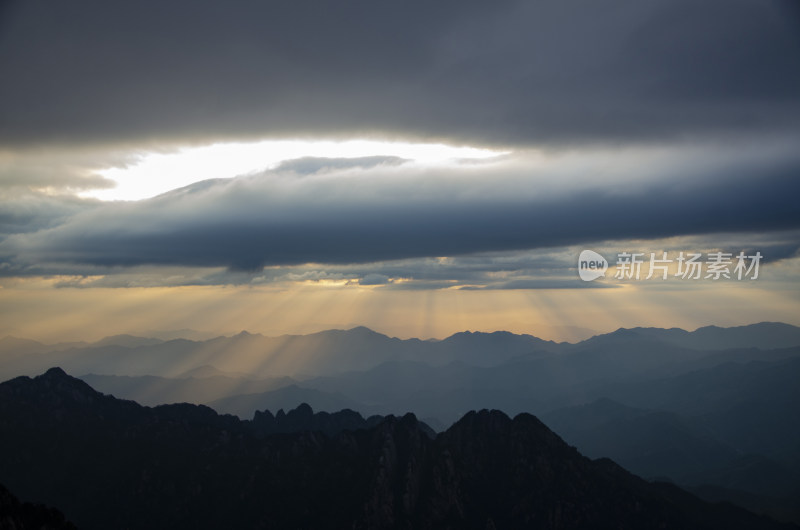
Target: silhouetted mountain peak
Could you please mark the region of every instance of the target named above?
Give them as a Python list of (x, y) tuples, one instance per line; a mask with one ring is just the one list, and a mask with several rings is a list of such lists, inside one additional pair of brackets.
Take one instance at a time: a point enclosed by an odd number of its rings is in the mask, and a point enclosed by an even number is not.
[(702, 335), (705, 334), (712, 334), (725, 333), (745, 336), (751, 334), (756, 335), (768, 333), (789, 334), (796, 336), (800, 333), (800, 328), (790, 324), (779, 322), (764, 321), (764, 322), (757, 323), (739, 326), (734, 326), (726, 328), (713, 325), (698, 327), (695, 331), (690, 333)]
[(390, 414), (385, 416), (381, 425), (387, 428), (393, 428), (396, 426), (411, 427), (415, 427), (419, 425), (419, 421), (414, 413), (409, 412), (401, 416)]
[[(35, 391), (39, 391), (42, 396), (56, 396), (60, 398), (67, 398), (80, 403), (88, 403), (104, 395), (94, 390), (90, 385), (83, 381), (67, 374), (64, 370), (59, 367), (54, 367), (49, 369), (43, 374), (32, 379), (28, 390)], [(28, 378), (18, 378), (10, 382), (12, 383), (18, 380), (30, 379)]]
[(782, 348), (800, 346), (800, 328), (788, 324), (775, 322), (764, 322), (750, 325), (725, 328), (713, 325), (701, 327), (691, 332), (678, 328), (669, 329), (650, 327), (620, 328), (613, 332), (594, 336), (580, 344), (601, 344), (620, 341), (641, 341), (658, 342), (698, 350), (718, 350), (753, 347), (764, 349)]
[(524, 335), (517, 335), (510, 332), (504, 331), (487, 332), (466, 330), (464, 331), (455, 333), (444, 339), (445, 340), (468, 340), (471, 338), (494, 338), (498, 339), (501, 338), (520, 337)]
[(511, 424), (511, 418), (503, 412), (498, 410), (480, 409), (482, 410), (473, 410), (468, 412), (450, 428), (453, 429), (473, 429), (477, 428), (484, 429), (493, 429), (504, 428)]
[[(35, 378), (18, 378), (0, 385), (0, 449), (4, 478), (22, 498), (36, 498), (58, 507), (82, 528), (264, 527), (281, 528), (511, 528), (573, 529), (586, 528), (743, 528), (764, 530), (778, 525), (728, 506), (706, 504), (676, 488), (665, 488), (640, 480), (609, 461), (596, 463), (580, 455), (530, 413), (511, 418), (496, 410), (472, 411), (439, 436), (431, 439), (415, 415), (389, 416), (373, 427), (328, 437), (313, 431), (262, 438), (250, 436), (247, 422), (219, 416), (206, 407), (182, 404), (149, 409), (107, 396), (78, 409), (61, 406), (40, 396), (85, 392), (86, 385), (55, 368)], [(310, 407), (302, 406), (273, 419), (308, 418)], [(311, 419), (329, 421), (337, 414), (317, 413)], [(76, 469), (81, 473), (80, 495), (74, 494)]]
[(586, 344), (590, 343), (595, 344), (599, 344), (612, 343), (622, 341), (626, 341), (649, 340), (649, 337), (641, 331), (645, 328), (619, 328), (612, 332), (595, 336), (580, 343), (581, 344)]
[(416, 433), (424, 434), (428, 439), (435, 439), (438, 435), (431, 427), (424, 422), (418, 419), (414, 413), (409, 412), (401, 416), (390, 415), (383, 418), (379, 416), (373, 416), (367, 419), (367, 423), (373, 423), (380, 418), (378, 425), (384, 425), (388, 428), (400, 429), (408, 432), (412, 431)]
[(444, 438), (452, 441), (465, 442), (471, 445), (480, 440), (483, 445), (483, 450), (498, 450), (502, 447), (509, 448), (515, 446), (515, 441), (523, 442), (527, 449), (542, 453), (552, 452), (553, 450), (573, 452), (573, 448), (569, 447), (564, 441), (536, 417), (527, 413), (520, 413), (512, 419), (502, 411), (485, 409), (478, 411), (470, 411), (443, 433)]
[(104, 346), (120, 346), (133, 348), (141, 346), (151, 346), (159, 344), (163, 342), (162, 340), (154, 338), (136, 336), (128, 334), (116, 334), (118, 335), (107, 336), (91, 344), (91, 346), (97, 347)]
[(286, 415), (292, 418), (305, 419), (313, 417), (314, 413), (313, 409), (306, 403), (302, 403), (297, 407)]
[(59, 367), (52, 367), (46, 371), (43, 375), (44, 376), (49, 379), (67, 378), (71, 377), (61, 368)]
[(365, 326), (356, 326), (346, 331), (353, 334), (363, 335), (380, 336), (386, 336), (373, 330)]
[[(365, 326), (358, 326), (348, 329), (335, 329), (327, 330), (305, 336), (306, 337), (316, 337), (325, 339), (356, 340), (362, 341), (367, 340), (373, 340), (390, 339), (389, 337), (381, 333), (375, 331)], [(301, 335), (296, 337), (305, 337)]]
[(619, 328), (610, 334), (610, 336), (625, 338), (629, 337), (634, 338), (639, 336), (639, 333), (635, 329), (627, 328)]
[(176, 378), (182, 379), (183, 378), (203, 378), (223, 376), (240, 375), (238, 374), (230, 374), (227, 372), (222, 371), (211, 365), (205, 364), (181, 373)]
[(260, 339), (265, 337), (258, 333), (252, 333), (245, 330), (243, 330), (236, 334), (231, 337), (232, 340), (255, 340)]
[[(322, 412), (314, 412), (311, 406), (306, 403), (303, 403), (297, 407), (287, 412), (281, 409), (274, 415), (268, 410), (256, 411), (251, 422), (255, 433), (259, 435), (309, 431), (320, 431), (327, 435), (332, 436), (347, 430), (351, 431), (373, 427), (388, 419), (381, 416), (372, 416), (366, 419), (357, 412), (349, 409), (344, 409), (334, 413)], [(423, 426), (427, 433), (432, 433), (429, 427)]]
[(137, 415), (144, 409), (134, 402), (119, 400), (96, 391), (84, 381), (69, 375), (59, 367), (55, 367), (34, 378), (24, 376), (15, 378), (0, 384), (0, 417), (13, 413), (22, 417), (27, 421), (41, 423), (40, 428), (55, 424), (72, 425), (79, 431), (82, 425), (113, 418), (113, 421), (124, 422), (131, 418), (129, 414)]

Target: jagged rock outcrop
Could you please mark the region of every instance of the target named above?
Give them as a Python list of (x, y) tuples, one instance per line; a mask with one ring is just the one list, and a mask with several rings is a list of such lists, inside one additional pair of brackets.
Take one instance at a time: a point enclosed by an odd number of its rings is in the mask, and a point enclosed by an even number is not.
[(308, 404), (304, 403), (296, 408), (287, 412), (280, 410), (274, 415), (268, 410), (256, 412), (252, 421), (252, 426), (255, 433), (259, 435), (265, 435), (306, 431), (320, 431), (327, 435), (333, 436), (344, 430), (355, 430), (373, 427), (382, 422), (384, 418), (376, 415), (365, 419), (357, 412), (347, 409), (335, 413), (321, 412), (314, 413), (313, 409)]

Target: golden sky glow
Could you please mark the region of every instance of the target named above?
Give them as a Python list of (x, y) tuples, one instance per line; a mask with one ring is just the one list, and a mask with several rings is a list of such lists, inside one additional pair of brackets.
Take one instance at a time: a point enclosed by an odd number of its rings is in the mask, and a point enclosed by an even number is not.
[[(698, 2), (692, 17), (665, 16), (674, 6), (665, 1), (640, 3), (611, 17), (586, 17), (585, 9), (570, 3), (469, 3), (415, 17), (404, 5), (391, 17), (380, 2), (336, 20), (330, 35), (307, 23), (308, 10), (289, 2), (279, 9), (259, 1), (226, 13), (232, 23), (219, 25), (217, 9), (200, 2), (188, 19), (182, 9), (168, 9), (155, 18), (149, 5), (130, 3), (130, 15), (99, 21), (90, 4), (19, 2), (3, 33), (0, 65), (0, 333), (54, 340), (99, 338), (113, 333), (188, 328), (211, 334), (247, 330), (275, 335), (363, 325), (401, 337), (442, 337), (463, 329), (508, 330), (570, 340), (619, 327), (728, 325), (773, 320), (797, 323), (800, 279), (800, 155), (800, 84), (796, 25), (779, 4), (760, 2), (731, 5), (722, 23), (716, 10)], [(583, 286), (576, 272), (576, 258), (583, 249), (599, 252), (761, 252), (765, 259), (758, 282), (632, 281)], [(577, 26), (578, 33), (552, 29)]]
[(299, 334), (364, 325), (385, 334), (401, 337), (442, 338), (459, 331), (509, 331), (536, 335), (547, 339), (572, 341), (623, 327), (646, 326), (694, 328), (704, 325), (740, 325), (761, 321), (784, 321), (800, 325), (800, 318), (786, 318), (800, 313), (800, 291), (779, 291), (746, 284), (697, 284), (690, 290), (673, 291), (634, 285), (611, 289), (454, 290), (391, 291), (355, 286), (302, 285), (289, 289), (231, 286), (148, 288), (54, 288), (39, 280), (5, 286), (0, 292), (3, 313), (1, 335), (14, 335), (46, 341), (95, 340), (116, 333), (148, 334), (152, 332), (190, 328), (213, 334), (233, 334), (242, 330), (274, 336), (289, 333)]
[[(0, 334), (50, 341), (93, 340), (119, 333), (142, 335), (189, 328), (210, 336), (248, 331), (272, 336), (365, 326), (395, 337), (442, 338), (463, 330), (529, 333), (546, 339), (575, 341), (622, 327), (649, 326), (693, 329), (705, 325), (734, 326), (769, 320), (800, 324), (800, 259), (792, 255), (797, 235), (793, 231), (739, 232), (658, 237), (665, 223), (681, 224), (686, 212), (678, 209), (697, 192), (686, 168), (693, 164), (708, 171), (710, 198), (724, 187), (727, 169), (762, 159), (744, 149), (671, 146), (656, 148), (546, 152), (531, 148), (517, 152), (430, 144), (391, 143), (365, 140), (313, 142), (271, 141), (186, 147), (163, 153), (90, 153), (61, 163), (90, 170), (93, 157), (113, 167), (97, 174), (118, 183), (118, 188), (85, 190), (84, 196), (130, 201), (105, 203), (79, 200), (66, 189), (43, 200), (15, 191), (20, 213), (39, 208), (38, 217), (0, 241), (6, 274), (0, 280)], [(674, 260), (680, 251), (709, 253), (721, 249), (731, 252), (762, 250), (764, 261), (759, 281), (644, 280), (614, 281), (614, 254), (624, 250), (643, 253), (645, 264), (650, 252), (668, 251)], [(604, 287), (583, 284), (576, 275), (576, 260), (582, 248), (594, 249), (610, 259)], [(332, 158), (313, 161), (309, 175), (267, 173), (257, 178), (235, 176), (305, 157)], [(400, 166), (347, 166), (354, 157), (395, 156), (413, 161)], [(215, 176), (227, 178), (185, 194), (150, 200), (137, 200)], [(730, 205), (699, 200), (693, 223), (713, 222), (715, 206), (723, 215)], [(674, 190), (674, 208), (663, 208), (662, 199)], [(654, 237), (621, 237), (644, 228)], [(7, 163), (25, 169), (22, 158), (13, 158)]]

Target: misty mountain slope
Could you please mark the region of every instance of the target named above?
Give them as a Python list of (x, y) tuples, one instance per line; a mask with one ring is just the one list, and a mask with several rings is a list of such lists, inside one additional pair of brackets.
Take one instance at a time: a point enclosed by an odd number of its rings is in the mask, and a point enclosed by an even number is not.
[(599, 400), (586, 405), (553, 411), (543, 415), (543, 420), (583, 453), (594, 458), (609, 457), (632, 472), (647, 478), (665, 477), (682, 485), (693, 486), (708, 484), (776, 497), (800, 496), (800, 475), (797, 468), (790, 463), (779, 463), (762, 455), (743, 452), (722, 441), (732, 439), (719, 433), (703, 418), (688, 418), (672, 412), (636, 409), (607, 400)]
[[(620, 349), (616, 340), (613, 345), (600, 348), (578, 350), (553, 356), (517, 359), (500, 365), (482, 368), (460, 362), (437, 366), (411, 362), (388, 362), (366, 371), (347, 372), (339, 375), (308, 379), (302, 382), (304, 387), (342, 394), (369, 407), (363, 412), (382, 413), (411, 410), (449, 422), (467, 411), (484, 405), (503, 410), (511, 414), (524, 411), (546, 411), (607, 397), (635, 406), (680, 411), (662, 404), (667, 401), (680, 402), (696, 411), (702, 405), (714, 410), (760, 395), (768, 396), (783, 392), (785, 397), (775, 402), (793, 406), (796, 386), (786, 373), (780, 381), (760, 382), (768, 374), (735, 367), (744, 365), (729, 362), (725, 351), (708, 354), (691, 350), (677, 350), (662, 344), (655, 350), (642, 350), (639, 341)], [(734, 350), (730, 357), (737, 359), (765, 358), (791, 363), (792, 359), (800, 359), (800, 349), (772, 351)], [(748, 380), (726, 382), (716, 371), (730, 370), (719, 365), (730, 366)], [(763, 362), (759, 366), (774, 366)]]
[(479, 408), (481, 404), (500, 409), (512, 414), (528, 410), (548, 410), (562, 406), (571, 401), (585, 401), (594, 397), (611, 385), (652, 376), (654, 367), (673, 362), (669, 352), (642, 352), (638, 346), (629, 350), (620, 352), (612, 348), (601, 350), (584, 350), (544, 357), (515, 359), (497, 366), (477, 367), (460, 361), (438, 366), (412, 362), (388, 362), (366, 371), (357, 371), (305, 380), (302, 386), (344, 394), (361, 403), (377, 407), (379, 411), (416, 410), (425, 415), (439, 416), (443, 421), (452, 421), (470, 409)]
[[(655, 339), (639, 332), (639, 327), (632, 330), (622, 329), (607, 335), (598, 336), (578, 344), (568, 346), (559, 358), (575, 374), (595, 374), (594, 379), (628, 379), (632, 377), (652, 378), (675, 376), (728, 363), (744, 363), (756, 361), (771, 362), (800, 357), (800, 347), (796, 346), (775, 349), (763, 347), (745, 346), (733, 346), (729, 348), (705, 349), (694, 349)], [(662, 331), (672, 331), (655, 329), (657, 337)]]
[(644, 374), (645, 376), (658, 377), (665, 377), (674, 376), (705, 369), (728, 363), (745, 364), (751, 362), (776, 362), (800, 357), (800, 347), (794, 346), (787, 348), (770, 349), (746, 348), (740, 348), (721, 350), (705, 351), (703, 355), (695, 360), (681, 362), (665, 365), (651, 374)]
[(128, 334), (120, 334), (105, 337), (98, 341), (92, 343), (92, 347), (115, 346), (121, 346), (131, 348), (143, 346), (152, 346), (160, 344), (164, 342), (162, 339), (135, 336)]
[(242, 372), (226, 372), (218, 369), (211, 365), (202, 365), (191, 369), (176, 376), (179, 379), (184, 379), (188, 378), (195, 379), (218, 377), (241, 378), (247, 379), (252, 378), (250, 375)]
[(15, 359), (21, 355), (25, 355), (35, 353), (40, 353), (47, 350), (48, 346), (33, 340), (9, 336), (5, 336), (0, 341), (0, 353), (4, 361)]
[(288, 377), (267, 379), (255, 379), (215, 375), (203, 377), (168, 378), (153, 376), (120, 376), (89, 374), (79, 377), (101, 392), (114, 395), (119, 398), (134, 400), (143, 405), (152, 406), (163, 404), (186, 402), (200, 404), (235, 395), (264, 392), (295, 384), (294, 380)]
[(727, 362), (708, 368), (694, 371), (672, 377), (622, 385), (619, 390), (620, 395), (635, 394), (643, 406), (663, 408), (678, 411), (689, 411), (700, 413), (707, 409), (714, 409), (727, 404), (748, 401), (754, 396), (761, 396), (761, 400), (783, 403), (790, 403), (800, 396), (800, 388), (790, 383), (796, 381), (800, 368), (800, 357), (771, 361), (754, 361), (745, 363)]
[(221, 413), (235, 415), (242, 419), (251, 419), (256, 411), (287, 409), (292, 409), (303, 403), (309, 404), (313, 409), (330, 412), (345, 409), (352, 409), (364, 412), (368, 408), (342, 394), (306, 388), (293, 384), (275, 390), (250, 394), (238, 394), (208, 402), (208, 406)]
[(0, 361), (2, 373), (17, 375), (42, 371), (53, 365), (63, 366), (72, 372), (117, 375), (151, 375), (178, 377), (193, 369), (206, 365), (212, 365), (225, 372), (240, 372), (252, 377), (288, 376), (305, 374), (315, 376), (368, 369), (388, 361), (411, 361), (437, 365), (462, 360), (485, 366), (497, 365), (517, 356), (539, 357), (548, 354), (543, 348), (557, 348), (557, 344), (527, 335), (516, 335), (506, 332), (484, 333), (460, 333), (442, 341), (403, 340), (386, 336), (363, 327), (347, 330), (331, 330), (304, 336), (290, 335), (271, 337), (243, 332), (231, 337), (220, 337), (200, 342), (181, 339), (162, 341), (120, 336), (81, 347), (72, 347), (56, 352), (49, 351), (45, 345), (8, 341), (9, 352), (18, 344), (20, 351), (44, 351), (47, 355), (35, 356), (6, 355)]
[(346, 373), (342, 375), (305, 380), (303, 386), (324, 391), (344, 394), (363, 404), (369, 413), (396, 413), (407, 410), (417, 411), (421, 416), (434, 416), (449, 425), (467, 411), (485, 406), (517, 413), (514, 407), (524, 401), (526, 395), (532, 392), (540, 395), (547, 392), (545, 386), (554, 380), (543, 375), (539, 376), (525, 368), (535, 361), (521, 361), (512, 365), (484, 368), (477, 367), (461, 362), (456, 362), (441, 366), (433, 366), (412, 362), (388, 362), (367, 371)]
[(126, 375), (177, 375), (181, 366), (187, 363), (194, 367), (194, 361), (189, 360), (198, 350), (198, 343), (181, 338), (149, 345), (130, 346), (116, 344), (75, 346), (60, 350), (48, 350), (37, 355), (29, 355), (5, 362), (0, 367), (3, 374), (22, 375), (28, 373), (38, 373), (50, 366), (64, 366), (74, 373), (92, 373)]
[(154, 375), (164, 377), (179, 377), (192, 370), (209, 364), (224, 372), (246, 374), (254, 379), (284, 376), (317, 377), (368, 370), (387, 362), (417, 362), (433, 366), (441, 366), (456, 362), (489, 368), (520, 360), (552, 361), (563, 356), (570, 359), (575, 369), (584, 371), (582, 377), (595, 371), (598, 378), (663, 369), (680, 370), (680, 365), (700, 360), (725, 349), (756, 348), (762, 350), (800, 346), (800, 328), (779, 323), (763, 323), (735, 328), (701, 328), (693, 332), (652, 328), (622, 329), (574, 344), (547, 341), (528, 335), (518, 335), (506, 332), (461, 332), (439, 341), (391, 338), (363, 327), (346, 330), (330, 330), (308, 335), (289, 335), (270, 337), (245, 332), (229, 337), (219, 337), (203, 341), (176, 339), (167, 341), (122, 335), (107, 338), (92, 344), (79, 343), (48, 346), (20, 339), (7, 338), (0, 341), (0, 373), (8, 377), (41, 372), (54, 365), (63, 366), (72, 373), (89, 373), (115, 375)]
[(706, 484), (699, 486), (685, 488), (690, 492), (707, 501), (715, 503), (726, 502), (742, 507), (754, 513), (768, 515), (780, 521), (791, 522), (800, 526), (800, 507), (797, 502), (797, 497), (787, 498), (775, 498), (756, 494), (746, 491), (737, 490)]
[(257, 377), (263, 374), (267, 377), (302, 373), (305, 368), (316, 367), (322, 373), (335, 373), (348, 366), (361, 368), (378, 364), (398, 353), (399, 339), (391, 339), (362, 327), (345, 332), (335, 330), (306, 336), (286, 336), (271, 338), (244, 332), (231, 337), (219, 337), (205, 341), (178, 339), (147, 345), (92, 345), (39, 355), (4, 359), (2, 373), (24, 374), (40, 372), (54, 365), (63, 366), (72, 372), (117, 375), (155, 375), (167, 377), (177, 377), (192, 369), (205, 365), (213, 365), (227, 372), (243, 372)]
[[(602, 399), (589, 404), (552, 411), (543, 415), (543, 421), (583, 453), (593, 458), (604, 457), (611, 458), (630, 471), (644, 477), (663, 477), (685, 487), (714, 493), (707, 498), (721, 499), (768, 513), (775, 517), (800, 523), (800, 512), (794, 509), (800, 494), (800, 469), (797, 465), (797, 439), (790, 436), (796, 426), (792, 419), (797, 408), (784, 409), (753, 403), (750, 416), (743, 414), (741, 406), (706, 415), (687, 417), (673, 412), (638, 409), (625, 406), (607, 399)], [(777, 446), (786, 448), (785, 459), (776, 460), (773, 449)], [(749, 438), (749, 445), (742, 444), (742, 432)]]
[[(400, 413), (411, 409), (449, 424), (466, 411), (484, 406), (500, 409), (512, 414), (524, 411), (543, 412), (608, 396), (620, 396), (619, 390), (632, 386), (651, 394), (650, 380), (658, 387), (672, 377), (698, 372), (731, 362), (741, 363), (754, 360), (775, 361), (800, 357), (800, 348), (773, 350), (743, 349), (716, 351), (689, 350), (638, 337), (636, 333), (625, 331), (608, 335), (591, 346), (582, 343), (557, 354), (529, 354), (512, 357), (497, 365), (481, 367), (461, 361), (432, 365), (418, 361), (390, 360), (367, 370), (345, 372), (303, 380), (302, 387), (340, 395), (351, 401), (319, 401), (319, 397), (301, 396), (294, 402), (238, 398), (237, 414), (250, 418), (255, 410), (266, 408), (290, 408), (311, 400), (316, 407), (328, 410), (349, 406), (367, 414)], [(151, 405), (183, 401), (206, 404), (223, 398), (269, 392), (296, 382), (288, 378), (259, 378), (258, 372), (240, 377), (224, 376), (173, 382), (150, 376), (123, 377), (88, 375), (84, 378), (105, 392)], [(121, 366), (120, 359), (140, 354), (146, 357), (158, 354), (161, 362), (170, 355), (171, 342), (131, 351), (121, 355), (122, 347), (115, 346), (104, 367)], [(186, 367), (197, 344), (186, 341), (173, 341), (179, 349), (172, 371), (185, 375), (178, 367)], [(517, 336), (501, 334), (459, 334), (457, 342), (475, 340), (479, 343), (504, 341)], [(714, 396), (702, 380), (693, 395), (684, 400), (690, 405)], [(372, 332), (358, 329), (335, 334), (342, 340), (352, 333), (373, 337)], [(261, 343), (259, 336), (243, 335), (234, 340), (238, 343)], [(215, 359), (225, 340), (220, 340), (210, 356)], [(676, 389), (669, 393), (674, 400), (683, 391)], [(102, 348), (92, 353), (91, 358), (104, 355)], [(196, 368), (210, 375), (207, 366), (201, 364)], [(664, 408), (657, 402), (649, 404), (648, 408)], [(93, 361), (85, 359), (79, 366), (90, 366)], [(518, 343), (527, 344), (529, 339), (522, 337)], [(631, 404), (637, 405), (639, 396), (634, 396)], [(425, 347), (447, 341), (427, 343)]]
[[(702, 350), (719, 350), (743, 348), (777, 349), (800, 346), (800, 328), (788, 324), (776, 322), (763, 322), (755, 324), (725, 328), (714, 326), (705, 326), (690, 332), (677, 328), (668, 329), (656, 328), (633, 328), (628, 331), (640, 336), (691, 349)], [(591, 338), (583, 342), (592, 342)]]
[(592, 461), (580, 455), (534, 417), (524, 414), (512, 419), (497, 411), (472, 412), (434, 439), (429, 438), (414, 416), (390, 417), (371, 429), (343, 432), (333, 437), (313, 432), (256, 437), (247, 432), (247, 422), (219, 416), (208, 408), (186, 405), (147, 408), (98, 393), (82, 382), (55, 368), (36, 378), (19, 378), (0, 384), (0, 478), (22, 497), (58, 507), (82, 528), (395, 528), (584, 528), (767, 529), (787, 527), (728, 505), (708, 504), (673, 486), (646, 483), (608, 460)]
[(43, 353), (74, 348), (88, 347), (90, 343), (84, 342), (61, 342), (53, 344), (47, 344), (33, 340), (11, 336), (5, 336), (0, 341), (0, 358), (10, 355), (13, 356), (18, 354), (37, 353)]
[(559, 351), (565, 343), (559, 343), (524, 334), (519, 335), (503, 331), (491, 332), (493, 333), (473, 332), (462, 332), (454, 334), (440, 341), (433, 343), (437, 363), (445, 363), (455, 361), (460, 361), (479, 366), (493, 366), (518, 357), (543, 357)]
[(554, 411), (541, 416), (544, 422), (583, 453), (592, 458), (609, 457), (630, 471), (646, 478), (668, 477), (676, 482), (684, 483), (687, 475), (696, 474), (698, 470), (714, 468), (735, 460), (740, 455), (737, 451), (716, 439), (713, 433), (702, 425), (670, 412), (636, 409), (607, 400), (599, 400), (587, 405)]
[(800, 451), (800, 425), (795, 421), (800, 405), (800, 357), (771, 362), (729, 363), (668, 378), (632, 382), (607, 387), (603, 395), (625, 404), (675, 412), (687, 417), (700, 418), (720, 439), (742, 452), (753, 452), (797, 462)]
[(8, 336), (0, 339), (0, 372), (9, 373), (17, 371), (36, 370), (44, 366), (51, 366), (52, 360), (65, 359), (80, 359), (82, 354), (94, 358), (98, 349), (109, 348), (109, 351), (124, 351), (139, 347), (153, 347), (165, 342), (160, 339), (148, 337), (142, 337), (124, 334), (105, 337), (92, 343), (84, 342), (64, 342), (53, 344), (46, 344), (36, 341)]

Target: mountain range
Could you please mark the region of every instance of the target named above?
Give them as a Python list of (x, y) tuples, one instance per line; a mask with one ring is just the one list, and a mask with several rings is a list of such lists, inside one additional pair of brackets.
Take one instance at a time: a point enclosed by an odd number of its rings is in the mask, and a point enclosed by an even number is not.
[(757, 348), (761, 350), (773, 350), (800, 346), (800, 328), (786, 324), (767, 322), (734, 328), (705, 327), (689, 332), (678, 329), (643, 328), (621, 329), (574, 344), (552, 342), (528, 335), (518, 335), (507, 332), (460, 332), (442, 340), (399, 339), (386, 336), (363, 327), (346, 330), (331, 330), (308, 335), (289, 335), (271, 337), (243, 332), (233, 336), (199, 341), (184, 339), (165, 340), (127, 335), (110, 336), (93, 343), (77, 342), (46, 345), (32, 340), (10, 337), (0, 338), (0, 376), (8, 378), (42, 371), (55, 364), (74, 373), (94, 373), (108, 375), (152, 375), (179, 378), (197, 369), (213, 370), (217, 374), (264, 378), (289, 377), (302, 378), (330, 375), (373, 368), (385, 362), (410, 361), (435, 366), (461, 362), (480, 367), (498, 366), (509, 362), (551, 357), (556, 354), (588, 352), (612, 348), (628, 350), (648, 345), (655, 358), (634, 357), (644, 362), (661, 362), (658, 352), (668, 349), (672, 357), (679, 350), (689, 357), (694, 352)]
[[(218, 414), (204, 406), (184, 404), (150, 408), (100, 393), (55, 367), (35, 378), (19, 377), (0, 385), (0, 482), (22, 499), (57, 507), (79, 528), (365, 528), (511, 528), (576, 529), (582, 528), (747, 529), (795, 528), (727, 504), (707, 503), (671, 484), (641, 480), (608, 459), (589, 460), (533, 416), (523, 413), (512, 418), (499, 411), (470, 411), (445, 431), (435, 436), (411, 414), (366, 420), (348, 411), (324, 421), (307, 407), (270, 417), (257, 415), (253, 422)], [(282, 425), (283, 433), (258, 431), (259, 420)], [(310, 422), (341, 423), (342, 428), (308, 430)]]
[(622, 329), (574, 344), (545, 341), (532, 336), (507, 333), (459, 333), (440, 341), (390, 338), (365, 328), (329, 331), (307, 336), (265, 337), (246, 333), (203, 341), (149, 339), (129, 336), (108, 337), (99, 343), (49, 345), (9, 338), (0, 340), (0, 374), (36, 374), (59, 364), (100, 391), (149, 406), (183, 402), (207, 405), (217, 412), (248, 420), (265, 411), (290, 410), (305, 402), (315, 410), (332, 413), (347, 408), (369, 417), (414, 413), (436, 431), (444, 431), (471, 410), (495, 409), (511, 416), (533, 412), (571, 444), (593, 458), (608, 457), (646, 479), (669, 480), (710, 500), (724, 500), (789, 521), (800, 522), (800, 415), (800, 328), (781, 323), (764, 323), (732, 328), (706, 327), (693, 331), (653, 328)]

